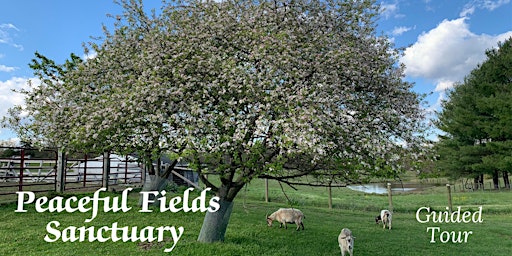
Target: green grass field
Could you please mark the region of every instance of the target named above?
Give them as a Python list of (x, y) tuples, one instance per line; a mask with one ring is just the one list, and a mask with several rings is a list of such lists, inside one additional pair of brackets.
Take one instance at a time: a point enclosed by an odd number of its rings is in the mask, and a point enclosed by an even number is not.
[[(129, 204), (133, 209), (125, 213), (100, 213), (92, 222), (84, 224), (84, 220), (91, 217), (91, 213), (63, 213), (35, 212), (33, 205), (28, 205), (26, 213), (16, 213), (16, 203), (0, 205), (0, 255), (165, 255), (164, 249), (172, 246), (172, 238), (160, 243), (134, 242), (45, 242), (44, 238), (47, 234), (46, 225), (52, 221), (59, 221), (62, 229), (71, 226), (80, 226), (110, 227), (115, 221), (120, 226), (140, 227), (182, 226), (185, 232), (170, 255), (341, 255), (336, 238), (343, 227), (350, 228), (356, 238), (354, 255), (510, 255), (512, 251), (512, 191), (493, 192), (452, 192), (453, 207), (461, 206), (463, 211), (475, 211), (482, 205), (482, 223), (419, 223), (414, 215), (419, 207), (429, 207), (437, 211), (445, 210), (448, 199), (445, 185), (413, 193), (393, 193), (393, 230), (385, 230), (374, 222), (374, 218), (382, 208), (388, 208), (388, 197), (384, 195), (366, 194), (345, 188), (332, 189), (333, 209), (328, 209), (328, 194), (326, 188), (299, 187), (298, 192), (285, 186), (285, 191), (293, 206), (302, 210), (306, 216), (304, 231), (295, 231), (295, 224), (289, 225), (288, 229), (279, 229), (277, 225), (267, 227), (264, 216), (281, 207), (290, 207), (289, 203), (277, 183), (271, 181), (269, 193), (271, 202), (264, 203), (264, 183), (258, 179), (241, 191), (236, 201), (224, 243), (203, 244), (196, 241), (205, 213), (164, 212), (140, 213), (137, 208), (138, 192), (131, 191)], [(471, 232), (466, 243), (441, 242), (438, 233), (435, 239), (437, 243), (431, 243), (431, 233), (426, 232), (428, 227), (439, 227), (440, 231)], [(120, 196), (119, 192), (101, 195)], [(180, 192), (169, 197), (184, 195)], [(92, 196), (91, 192), (81, 196)]]

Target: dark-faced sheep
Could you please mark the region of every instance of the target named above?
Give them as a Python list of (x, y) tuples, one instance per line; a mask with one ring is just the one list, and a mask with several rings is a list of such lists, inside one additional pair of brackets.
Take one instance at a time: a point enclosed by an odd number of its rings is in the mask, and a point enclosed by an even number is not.
[(379, 215), (375, 217), (375, 220), (376, 224), (379, 224), (382, 220), (380, 215)]
[(347, 228), (343, 228), (340, 233), (338, 237), (338, 241), (341, 252), (341, 255), (344, 256), (346, 251), (347, 252), (352, 256), (353, 254), (354, 245), (354, 241), (355, 237), (353, 237), (351, 230)]
[(298, 226), (296, 230), (300, 230), (300, 226), (304, 231), (304, 227), (303, 220), (305, 217), (303, 213), (300, 210), (291, 208), (280, 208), (280, 209), (273, 213), (269, 216), (266, 217), (268, 226), (271, 227), (274, 220), (278, 221), (280, 224), (279, 228), (280, 228), (284, 225), (285, 229), (287, 229), (287, 223), (294, 223)]

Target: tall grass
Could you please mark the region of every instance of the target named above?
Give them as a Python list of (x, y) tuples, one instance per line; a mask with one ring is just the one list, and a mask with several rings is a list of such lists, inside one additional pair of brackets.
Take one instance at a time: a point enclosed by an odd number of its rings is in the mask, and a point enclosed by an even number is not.
[[(184, 226), (185, 232), (170, 255), (340, 255), (337, 238), (342, 227), (349, 227), (356, 237), (354, 255), (509, 255), (512, 251), (512, 192), (453, 192), (453, 207), (461, 206), (463, 210), (476, 211), (480, 205), (483, 209), (483, 223), (419, 223), (415, 216), (417, 209), (424, 206), (437, 210), (445, 210), (447, 203), (446, 187), (432, 187), (416, 193), (394, 193), (393, 198), (393, 230), (384, 230), (381, 225), (376, 225), (374, 219), (380, 210), (388, 207), (388, 198), (384, 195), (366, 194), (345, 188), (333, 188), (333, 209), (328, 209), (328, 194), (326, 188), (299, 187), (297, 191), (285, 186), (284, 193), (278, 183), (270, 182), (270, 203), (264, 203), (264, 186), (262, 181), (256, 180), (242, 190), (237, 198), (224, 243), (203, 244), (196, 241), (205, 213), (164, 212), (140, 213), (137, 207), (138, 193), (131, 191), (129, 202), (133, 209), (125, 213), (101, 213), (90, 223), (83, 223), (92, 213), (37, 213), (32, 205), (27, 206), (28, 213), (15, 213), (16, 204), (3, 204), (0, 210), (0, 255), (164, 255), (163, 249), (173, 246), (171, 240), (162, 243), (120, 242), (60, 242), (48, 243), (43, 240), (48, 222), (58, 220), (63, 228), (70, 226), (109, 226), (116, 221), (121, 226), (139, 227)], [(301, 209), (306, 215), (304, 231), (295, 231), (295, 224), (289, 225), (287, 229), (279, 229), (277, 225), (267, 227), (264, 217), (278, 208), (291, 206)], [(466, 243), (442, 243), (436, 236), (436, 243), (430, 243), (431, 235), (426, 229), (431, 226), (440, 227), (441, 231), (473, 231)], [(119, 193), (104, 193), (104, 195), (119, 196)], [(80, 196), (92, 196), (89, 192)], [(181, 195), (182, 189), (174, 196)]]

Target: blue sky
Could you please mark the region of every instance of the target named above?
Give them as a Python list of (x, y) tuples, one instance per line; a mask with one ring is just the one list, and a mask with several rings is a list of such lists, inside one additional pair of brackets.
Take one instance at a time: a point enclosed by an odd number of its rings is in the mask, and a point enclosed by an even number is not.
[[(405, 48), (405, 55), (400, 61), (406, 65), (406, 80), (415, 83), (414, 90), (421, 93), (430, 93), (428, 110), (438, 109), (440, 100), (445, 97), (445, 91), (459, 81), (480, 63), (485, 60), (485, 50), (497, 46), (498, 42), (512, 37), (512, 0), (386, 0), (378, 1), (385, 9), (378, 21), (378, 31), (389, 36), (396, 46)], [(14, 105), (23, 103), (21, 96), (11, 92), (12, 89), (27, 88), (26, 82), (34, 76), (28, 66), (36, 50), (61, 64), (72, 52), (82, 57), (83, 53), (82, 43), (91, 41), (91, 36), (102, 36), (102, 24), (111, 24), (112, 20), (106, 14), (119, 14), (122, 10), (110, 0), (50, 0), (40, 1), (18, 0), (0, 0), (0, 117), (5, 115), (8, 108)], [(0, 129), (0, 140), (16, 139), (16, 135), (8, 130)], [(146, 5), (158, 8), (160, 1), (146, 1)]]

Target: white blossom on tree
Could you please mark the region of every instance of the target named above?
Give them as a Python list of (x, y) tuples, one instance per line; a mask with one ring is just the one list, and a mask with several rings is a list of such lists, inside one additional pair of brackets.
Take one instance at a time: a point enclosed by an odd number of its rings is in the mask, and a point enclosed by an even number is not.
[[(165, 151), (172, 151), (188, 160), (203, 182), (221, 198), (221, 209), (214, 213), (208, 212), (199, 237), (200, 241), (209, 242), (223, 240), (234, 199), (242, 187), (258, 176), (295, 184), (290, 179), (309, 175), (344, 182), (354, 182), (386, 172), (396, 174), (400, 167), (400, 154), (419, 146), (422, 115), (419, 95), (411, 91), (412, 84), (403, 81), (403, 67), (396, 65), (399, 55), (386, 37), (377, 35), (374, 22), (380, 7), (372, 0), (333, 1), (285, 0), (242, 1), (238, 0), (212, 1), (196, 0), (163, 2), (161, 11), (147, 14), (140, 0), (123, 0), (124, 13), (120, 15), (113, 31), (106, 30), (102, 41), (89, 45), (97, 56), (84, 62), (76, 60), (55, 78), (42, 79), (43, 85), (27, 93), (29, 120), (20, 125), (34, 137), (70, 147), (90, 147), (105, 150), (134, 150), (149, 153), (155, 158)], [(46, 99), (36, 103), (34, 97)]]

